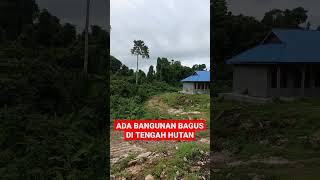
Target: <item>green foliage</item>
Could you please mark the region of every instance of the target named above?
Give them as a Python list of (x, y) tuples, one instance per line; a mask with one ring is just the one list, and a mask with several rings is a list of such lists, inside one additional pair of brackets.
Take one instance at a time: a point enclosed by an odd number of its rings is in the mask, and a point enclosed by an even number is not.
[(104, 119), (108, 118), (106, 105), (107, 95), (108, 71), (106, 51), (109, 35), (102, 28), (92, 27), (90, 47), (90, 66), (88, 80), (84, 80), (82, 75), (83, 41), (83, 35), (77, 34), (74, 26), (70, 24), (61, 24), (59, 19), (45, 10), (38, 11), (35, 1), (7, 1), (10, 8), (3, 10), (3, 4), (0, 5), (0, 28), (5, 36), (4, 41), (0, 41), (0, 117), (1, 121), (0, 128), (0, 178), (5, 179), (94, 179), (105, 178), (106, 172), (105, 148)]
[(187, 94), (171, 93), (166, 93), (168, 94), (163, 94), (161, 97), (163, 101), (171, 107), (181, 108), (181, 107), (185, 109), (192, 107), (192, 109), (197, 109), (197, 108), (201, 109), (205, 109), (209, 110), (210, 106), (209, 105), (210, 99), (210, 95), (206, 94), (197, 94), (191, 95)]
[(137, 56), (141, 56), (143, 58), (147, 58), (148, 60), (149, 56), (149, 50), (148, 46), (145, 45), (144, 41), (140, 40), (134, 40), (134, 46), (131, 50), (131, 54)]
[[(184, 177), (189, 179), (191, 177), (199, 177), (199, 175), (194, 172), (188, 172), (190, 167), (198, 161), (203, 159), (203, 154), (201, 154), (201, 151), (208, 152), (209, 150), (209, 146), (208, 146), (194, 142), (190, 142), (188, 143), (182, 143), (179, 145), (177, 150), (173, 153), (172, 157), (164, 159), (159, 160), (150, 170), (147, 170), (147, 172), (152, 174), (158, 178), (159, 178), (162, 172), (166, 174), (168, 179), (172, 179), (175, 177)], [(179, 171), (179, 175), (177, 175), (176, 171)], [(183, 159), (187, 158), (187, 162)]]
[(133, 80), (131, 83), (125, 80), (119, 79), (115, 79), (115, 77), (111, 79), (110, 89), (111, 95), (110, 101), (111, 115), (112, 119), (142, 119), (145, 115), (145, 111), (143, 106), (143, 102), (144, 102), (151, 97), (158, 94), (165, 92), (173, 92), (178, 90), (163, 82), (155, 81), (151, 83), (146, 82), (142, 84), (136, 85)]
[(308, 11), (301, 7), (299, 7), (291, 10), (287, 9), (283, 11), (283, 10), (278, 9), (274, 9), (265, 13), (265, 15), (262, 20), (261, 22), (269, 27), (288, 28), (299, 28), (299, 25), (302, 25), (300, 24), (305, 23), (308, 17), (307, 13)]
[[(249, 105), (228, 101), (221, 100), (223, 101), (216, 101), (215, 114), (219, 115), (223, 113), (217, 121), (216, 119), (213, 128), (216, 138), (227, 138), (238, 145), (233, 144), (232, 147), (238, 146), (242, 152), (255, 152), (255, 148), (259, 148), (261, 153), (263, 153), (263, 145), (257, 143), (264, 140), (272, 144), (279, 143), (279, 140), (283, 139), (287, 139), (285, 143), (281, 145), (286, 146), (286, 150), (281, 149), (281, 156), (290, 158), (308, 154), (312, 155), (319, 147), (311, 140), (308, 138), (316, 137), (320, 125), (316, 119), (320, 117), (314, 108), (318, 103), (308, 101), (287, 103), (282, 102), (278, 102), (270, 104), (257, 106), (255, 105)], [(304, 147), (309, 147), (307, 151), (301, 151)], [(302, 137), (308, 137), (306, 141), (300, 138)], [(227, 145), (225, 140), (223, 147)], [(271, 150), (266, 149), (267, 152)]]
[(37, 16), (39, 10), (35, 0), (2, 0), (0, 6), (0, 26), (5, 32), (6, 36), (8, 40), (13, 40), (17, 39), (17, 38), (22, 31), (24, 27), (30, 24), (32, 24), (33, 21)]
[(179, 146), (178, 149), (175, 153), (175, 157), (180, 160), (183, 161), (184, 156), (185, 157), (189, 160), (195, 162), (201, 159), (202, 156), (200, 152), (201, 150), (205, 150), (208, 151), (209, 149), (209, 147), (207, 146), (201, 145), (195, 142), (191, 142), (193, 143), (184, 143)]
[(148, 81), (153, 81), (155, 78), (155, 74), (154, 67), (151, 65), (149, 68), (149, 70), (147, 74), (147, 77)]
[(122, 159), (118, 162), (114, 164), (111, 168), (111, 174), (116, 174), (120, 172), (125, 168), (127, 167), (129, 162), (135, 158), (137, 156), (134, 154), (129, 154), (127, 157)]
[(202, 71), (206, 70), (206, 65), (204, 64), (197, 64), (193, 66), (192, 69), (194, 71)]
[[(213, 151), (231, 152), (233, 158), (244, 162), (248, 162), (253, 159), (267, 159), (271, 157), (279, 157), (287, 159), (289, 163), (285, 165), (262, 163), (253, 163), (248, 165), (238, 166), (235, 168), (226, 168), (225, 165), (217, 165), (222, 170), (218, 173), (214, 174), (217, 179), (232, 175), (232, 177), (239, 177), (246, 179), (249, 173), (254, 173), (260, 175), (264, 175), (266, 179), (317, 179), (317, 175), (319, 171), (318, 161), (319, 153), (319, 144), (316, 139), (317, 139), (320, 127), (318, 111), (316, 107), (319, 107), (319, 102), (310, 100), (287, 102), (280, 101), (262, 105), (248, 104), (224, 100), (214, 100), (215, 104), (214, 113), (215, 117), (212, 129), (215, 138)], [(295, 173), (302, 170), (306, 173)]]
[[(191, 75), (191, 74), (196, 70), (189, 67), (183, 66), (182, 66), (180, 61), (176, 61), (172, 60), (172, 63), (169, 62), (167, 58), (162, 58), (158, 57), (157, 59), (156, 72), (156, 78), (157, 80), (166, 82), (172, 84), (174, 84)], [(198, 68), (200, 66), (196, 65), (195, 64), (194, 68)], [(203, 66), (204, 65), (201, 65), (201, 69)]]
[(144, 72), (140, 70), (139, 73), (139, 85), (135, 84), (135, 79), (134, 74), (132, 69), (129, 69), (124, 65), (117, 59), (111, 56), (111, 70), (112, 72), (110, 84), (110, 92), (111, 96), (110, 100), (111, 116), (112, 119), (141, 119), (149, 117), (150, 118), (161, 118), (160, 116), (146, 112), (143, 106), (144, 102), (153, 96), (167, 92), (176, 92), (180, 90), (180, 88), (169, 84), (163, 81), (160, 81), (156, 78), (157, 74), (154, 74), (153, 66), (152, 68), (151, 66), (147, 77)]
[[(140, 40), (134, 40), (134, 45), (132, 49), (131, 50), (131, 54), (135, 56), (137, 56), (137, 62), (136, 79), (136, 84), (138, 84), (139, 78), (143, 80), (139, 80), (142, 81), (144, 80), (146, 76), (145, 76), (144, 72), (140, 71), (138, 67), (139, 59), (138, 59), (140, 55), (143, 58), (149, 59), (149, 49), (147, 45), (145, 45), (144, 41)], [(141, 76), (142, 74), (142, 78)]]

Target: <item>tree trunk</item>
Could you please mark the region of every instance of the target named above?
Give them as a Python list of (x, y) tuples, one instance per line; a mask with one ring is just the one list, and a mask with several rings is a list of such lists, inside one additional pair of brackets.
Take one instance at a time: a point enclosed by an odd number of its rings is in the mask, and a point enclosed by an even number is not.
[(90, 0), (87, 0), (86, 15), (85, 33), (85, 48), (84, 65), (84, 75), (87, 76), (88, 70), (88, 46), (89, 32), (89, 28), (90, 6)]
[(138, 85), (138, 72), (139, 74), (138, 65), (138, 54), (137, 57), (137, 64), (136, 77), (136, 85)]

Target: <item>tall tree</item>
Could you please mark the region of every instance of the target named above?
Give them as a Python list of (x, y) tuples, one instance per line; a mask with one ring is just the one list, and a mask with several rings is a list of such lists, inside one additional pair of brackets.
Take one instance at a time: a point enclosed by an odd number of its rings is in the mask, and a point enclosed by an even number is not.
[(37, 35), (37, 42), (44, 46), (49, 47), (51, 47), (57, 44), (57, 42), (61, 41), (60, 37), (58, 37), (61, 31), (62, 26), (61, 28), (60, 20), (55, 16), (54, 16), (48, 12), (49, 11), (45, 9), (41, 11), (39, 15), (38, 22), (36, 25), (37, 32), (36, 37)]
[(150, 81), (154, 80), (155, 70), (154, 72), (154, 67), (151, 65), (149, 68), (149, 70), (147, 74), (147, 79)]
[(134, 40), (134, 46), (131, 50), (131, 54), (137, 57), (137, 62), (136, 79), (136, 84), (138, 84), (139, 68), (138, 69), (139, 65), (138, 67), (139, 56), (143, 57), (141, 58), (145, 58), (149, 59), (149, 48), (145, 45), (144, 41), (140, 40)]
[(225, 0), (211, 0), (211, 4), (210, 5), (213, 9), (213, 11), (212, 16), (213, 14), (213, 19), (212, 23), (214, 23), (214, 26), (219, 25), (223, 22), (228, 12), (227, 4)]
[(85, 76), (87, 76), (88, 70), (88, 51), (89, 47), (88, 43), (90, 42), (88, 42), (89, 36), (89, 27), (90, 11), (90, 0), (87, 0), (86, 12), (86, 16), (85, 33), (85, 47), (84, 64), (84, 72)]

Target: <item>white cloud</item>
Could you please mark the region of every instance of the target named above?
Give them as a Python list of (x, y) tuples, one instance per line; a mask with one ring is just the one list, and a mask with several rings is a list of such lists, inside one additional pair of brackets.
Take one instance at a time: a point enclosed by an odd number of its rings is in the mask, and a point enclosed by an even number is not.
[(112, 28), (111, 35), (111, 54), (120, 60), (125, 64), (131, 68), (135, 68), (136, 62), (136, 58), (130, 55), (130, 50), (133, 44), (133, 40), (139, 39), (144, 40), (149, 47), (150, 51), (150, 59), (140, 61), (140, 66), (142, 70), (147, 71), (150, 65), (155, 65), (157, 57), (166, 57), (170, 59), (180, 60), (183, 65), (191, 66), (194, 64), (206, 64), (209, 68), (210, 64), (210, 17), (209, 0), (132, 0), (111, 0), (110, 4), (111, 16), (111, 24)]

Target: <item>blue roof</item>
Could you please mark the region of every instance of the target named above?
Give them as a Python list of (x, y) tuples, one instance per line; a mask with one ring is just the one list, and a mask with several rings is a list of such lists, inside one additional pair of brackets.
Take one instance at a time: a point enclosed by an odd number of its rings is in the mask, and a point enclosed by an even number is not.
[(190, 76), (180, 81), (183, 82), (210, 82), (210, 71), (197, 71), (195, 72)]
[(276, 43), (270, 43), (264, 41), (259, 45), (240, 54), (227, 61), (228, 64), (267, 64), (290, 63), (320, 63), (320, 31), (316, 31), (296, 29), (273, 29), (266, 38), (271, 35), (275, 35), (282, 42)]

